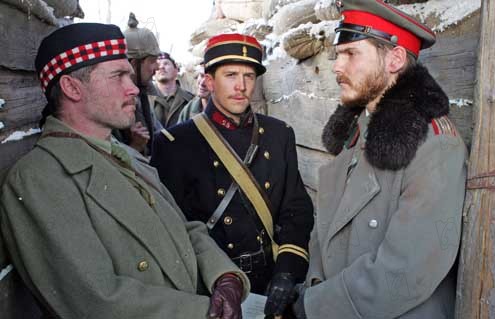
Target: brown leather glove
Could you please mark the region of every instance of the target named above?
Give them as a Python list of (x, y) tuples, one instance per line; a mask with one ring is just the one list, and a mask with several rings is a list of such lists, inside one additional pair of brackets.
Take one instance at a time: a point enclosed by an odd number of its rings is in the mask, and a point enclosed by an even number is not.
[(243, 292), (243, 284), (239, 277), (232, 273), (228, 273), (223, 275), (216, 281), (214, 290), (210, 299), (210, 305), (208, 315), (211, 318), (234, 319), (241, 319), (242, 317), (241, 305)]

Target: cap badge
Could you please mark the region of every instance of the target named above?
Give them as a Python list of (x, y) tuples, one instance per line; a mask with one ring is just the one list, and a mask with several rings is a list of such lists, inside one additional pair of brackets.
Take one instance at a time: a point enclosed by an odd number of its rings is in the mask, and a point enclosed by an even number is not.
[(247, 57), (247, 47), (245, 46), (244, 45), (242, 49), (243, 57)]
[(398, 42), (398, 37), (396, 35), (392, 35), (390, 39), (391, 42), (395, 44)]

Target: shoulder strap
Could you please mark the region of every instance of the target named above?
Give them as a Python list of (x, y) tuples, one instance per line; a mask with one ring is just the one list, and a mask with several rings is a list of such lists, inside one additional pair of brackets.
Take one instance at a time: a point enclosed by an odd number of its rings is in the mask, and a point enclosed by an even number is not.
[(259, 185), (251, 173), (228, 143), (223, 138), (204, 113), (201, 113), (194, 116), (192, 119), (198, 129), (213, 150), (222, 162), (231, 176), (239, 186), (254, 207), (271, 241), (274, 258), (276, 258), (278, 250), (278, 246), (275, 242), (273, 236), (273, 222), (266, 196), (262, 191)]

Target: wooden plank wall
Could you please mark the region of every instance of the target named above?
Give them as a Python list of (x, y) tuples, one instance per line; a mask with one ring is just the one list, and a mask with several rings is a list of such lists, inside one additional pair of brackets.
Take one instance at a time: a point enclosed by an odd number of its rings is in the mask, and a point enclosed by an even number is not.
[[(335, 76), (331, 71), (332, 63), (332, 50), (328, 48), (325, 51), (301, 63), (289, 57), (275, 60), (270, 62), (267, 72), (264, 76), (264, 89), (267, 102), (268, 114), (281, 119), (290, 124), (295, 129), (299, 160), (299, 165), (302, 177), (310, 193), (314, 197), (316, 193), (318, 180), (317, 173), (320, 166), (332, 158), (324, 149), (321, 143), (321, 134), (323, 127), (338, 104), (337, 100), (339, 89), (335, 82)], [(475, 69), (479, 36), (479, 11), (458, 24), (437, 35), (437, 42), (432, 48), (422, 51), (419, 61), (424, 64), (445, 91), (451, 100), (469, 101), (467, 103), (451, 104), (451, 117), (456, 124), (467, 146), (471, 144), (472, 128), (472, 110), (473, 90), (475, 82)]]
[[(0, 54), (0, 98), (6, 102), (0, 109), (0, 122), (2, 123), (0, 131), (0, 180), (10, 166), (22, 155), (31, 149), (36, 139), (36, 135), (13, 142), (2, 142), (15, 131), (23, 131), (37, 127), (41, 110), (45, 104), (45, 100), (41, 92), (39, 83), (34, 72), (34, 60), (37, 49), (42, 38), (56, 28), (41, 21), (33, 15), (29, 16), (25, 13), (0, 1)], [(13, 268), (0, 236), (0, 318), (5, 319), (33, 319), (40, 318), (39, 308)]]

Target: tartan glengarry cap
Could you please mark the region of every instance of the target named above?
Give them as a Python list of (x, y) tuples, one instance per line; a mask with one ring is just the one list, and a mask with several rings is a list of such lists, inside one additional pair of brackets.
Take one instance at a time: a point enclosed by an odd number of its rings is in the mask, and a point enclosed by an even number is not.
[(368, 38), (375, 38), (396, 46), (402, 46), (417, 58), (420, 50), (430, 47), (435, 43), (436, 37), (433, 31), (425, 25), (419, 22), (410, 16), (382, 0), (337, 0), (336, 4), (342, 15), (342, 19), (335, 31), (334, 45), (346, 43), (361, 40)]
[(215, 36), (209, 39), (206, 47), (204, 56), (205, 72), (206, 72), (214, 66), (229, 63), (244, 63), (252, 65), (255, 69), (258, 77), (266, 72), (266, 68), (262, 64), (263, 49), (259, 42), (253, 37), (240, 34), (234, 33), (232, 34), (223, 34)]
[(48, 99), (49, 97), (51, 88), (61, 75), (70, 73), (83, 67), (106, 61), (120, 59), (127, 59), (127, 48), (125, 38), (121, 31), (117, 26), (109, 24), (89, 23), (75, 23), (56, 30), (43, 39), (39, 47), (35, 61), (35, 67), (41, 83), (42, 89)]

